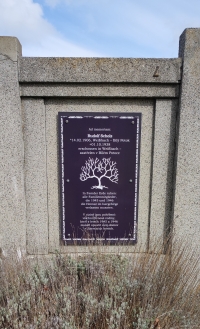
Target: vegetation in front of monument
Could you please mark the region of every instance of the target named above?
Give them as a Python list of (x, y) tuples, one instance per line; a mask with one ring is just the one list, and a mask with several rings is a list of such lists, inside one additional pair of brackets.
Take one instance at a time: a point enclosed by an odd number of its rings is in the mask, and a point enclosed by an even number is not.
[(102, 246), (97, 254), (90, 253), (83, 256), (76, 255), (72, 258), (58, 254), (48, 264), (45, 260), (31, 264), (30, 260), (20, 259), (13, 260), (3, 259), (1, 263), (0, 306), (0, 328), (47, 329), (53, 328), (66, 329), (136, 329), (159, 328), (163, 329), (200, 328), (200, 285), (198, 277), (197, 259), (195, 253), (185, 248), (181, 248), (177, 245), (173, 250), (173, 254), (169, 249), (165, 256), (160, 253), (144, 253), (127, 256), (105, 253)]

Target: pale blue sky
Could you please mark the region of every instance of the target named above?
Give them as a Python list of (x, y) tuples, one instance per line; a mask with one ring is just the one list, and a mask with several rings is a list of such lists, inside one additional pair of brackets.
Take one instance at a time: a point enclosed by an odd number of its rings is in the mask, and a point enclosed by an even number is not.
[(156, 57), (158, 58), (177, 57), (179, 36), (186, 27), (200, 27), (200, 0), (169, 0), (165, 1), (159, 0), (0, 0), (0, 35), (17, 36), (21, 43), (23, 48), (23, 56), (74, 57), (142, 57), (147, 58)]

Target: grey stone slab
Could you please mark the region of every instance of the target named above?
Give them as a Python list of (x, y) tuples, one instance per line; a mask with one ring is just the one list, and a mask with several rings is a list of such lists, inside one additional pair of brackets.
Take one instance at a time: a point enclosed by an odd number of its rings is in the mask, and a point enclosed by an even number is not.
[(178, 107), (178, 100), (156, 100), (155, 112), (154, 135), (153, 165), (152, 178), (152, 191), (151, 202), (150, 225), (150, 248), (155, 251), (155, 247), (161, 248), (160, 247), (169, 232), (169, 227), (171, 224), (173, 192), (174, 161), (175, 147), (176, 123), (176, 118)]
[(23, 114), (24, 132), (25, 163), (25, 177), (27, 220), (27, 254), (48, 254), (48, 216), (47, 193), (46, 155), (45, 122), (45, 108), (43, 99), (30, 99), (24, 99), (22, 103)]
[(177, 170), (175, 198), (174, 213), (174, 226), (175, 236), (183, 240), (188, 239), (189, 244), (195, 246), (197, 253), (200, 251), (200, 29), (186, 29), (180, 39), (180, 50), (179, 55), (183, 58), (182, 91), (180, 101), (180, 117), (177, 162)]
[(179, 84), (130, 84), (132, 83), (126, 84), (110, 84), (107, 83), (103, 84), (82, 84), (78, 83), (74, 84), (66, 84), (44, 83), (32, 84), (21, 84), (20, 88), (21, 92), (21, 96), (38, 97), (125, 97), (148, 98), (153, 97), (160, 98), (162, 97), (169, 98), (179, 97)]
[(178, 83), (181, 78), (180, 73), (180, 69), (182, 62), (181, 58), (175, 59), (148, 59), (116, 58), (25, 58), (25, 57), (20, 60), (20, 82), (99, 82), (147, 82)]
[(6, 253), (16, 250), (24, 253), (26, 250), (26, 221), (25, 216), (26, 210), (25, 203), (24, 180), (24, 153), (22, 132), (21, 111), (21, 106), (19, 90), (18, 75), (18, 67), (17, 58), (20, 45), (16, 38), (2, 37), (0, 39), (0, 127), (0, 246), (5, 254)]
[[(49, 250), (54, 253), (56, 249), (61, 249), (62, 252), (74, 252), (76, 248), (68, 246), (61, 248), (60, 241), (60, 236), (59, 232), (60, 228), (59, 195), (58, 161), (57, 114), (59, 112), (119, 112), (142, 112), (142, 126), (141, 149), (140, 177), (139, 200), (138, 240), (137, 247), (129, 246), (129, 252), (138, 250), (145, 251), (147, 246), (148, 236), (149, 199), (150, 193), (150, 176), (151, 164), (152, 142), (152, 127), (153, 101), (125, 100), (95, 100), (89, 100), (46, 100), (46, 129), (47, 151), (47, 165), (48, 187), (49, 221)], [(87, 248), (76, 246), (78, 252), (84, 252)], [(118, 249), (111, 246), (110, 252)]]
[(19, 57), (22, 56), (22, 49), (21, 45), (19, 41), (16, 37), (10, 37), (0, 36), (0, 60), (5, 59), (9, 59), (13, 61), (17, 62)]

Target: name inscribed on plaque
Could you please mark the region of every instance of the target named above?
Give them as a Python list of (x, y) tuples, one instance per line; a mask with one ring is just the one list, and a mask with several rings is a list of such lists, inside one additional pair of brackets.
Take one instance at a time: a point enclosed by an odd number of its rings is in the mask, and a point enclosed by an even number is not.
[(94, 113), (62, 113), (58, 114), (59, 124), (60, 166), (61, 203), (62, 225), (62, 238), (66, 244), (79, 243), (84, 243), (88, 241), (100, 240), (106, 243), (116, 243), (120, 242), (137, 243), (138, 203), (139, 177), (140, 138), (141, 132), (141, 113), (108, 113), (104, 114)]

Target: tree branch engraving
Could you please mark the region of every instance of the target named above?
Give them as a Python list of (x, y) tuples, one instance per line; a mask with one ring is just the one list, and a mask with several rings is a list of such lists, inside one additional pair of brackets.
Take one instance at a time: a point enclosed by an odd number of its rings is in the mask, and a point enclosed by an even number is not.
[(98, 158), (94, 159), (92, 158), (88, 158), (90, 159), (86, 160), (85, 164), (86, 165), (81, 168), (82, 171), (80, 175), (80, 179), (81, 181), (85, 181), (88, 179), (92, 178), (96, 178), (98, 181), (98, 185), (96, 186), (92, 186), (91, 189), (100, 189), (109, 188), (107, 187), (102, 185), (101, 181), (103, 177), (107, 178), (108, 179), (112, 182), (117, 184), (118, 182), (118, 170), (116, 167), (116, 162), (112, 161), (111, 162), (111, 158), (104, 158), (100, 161)]

